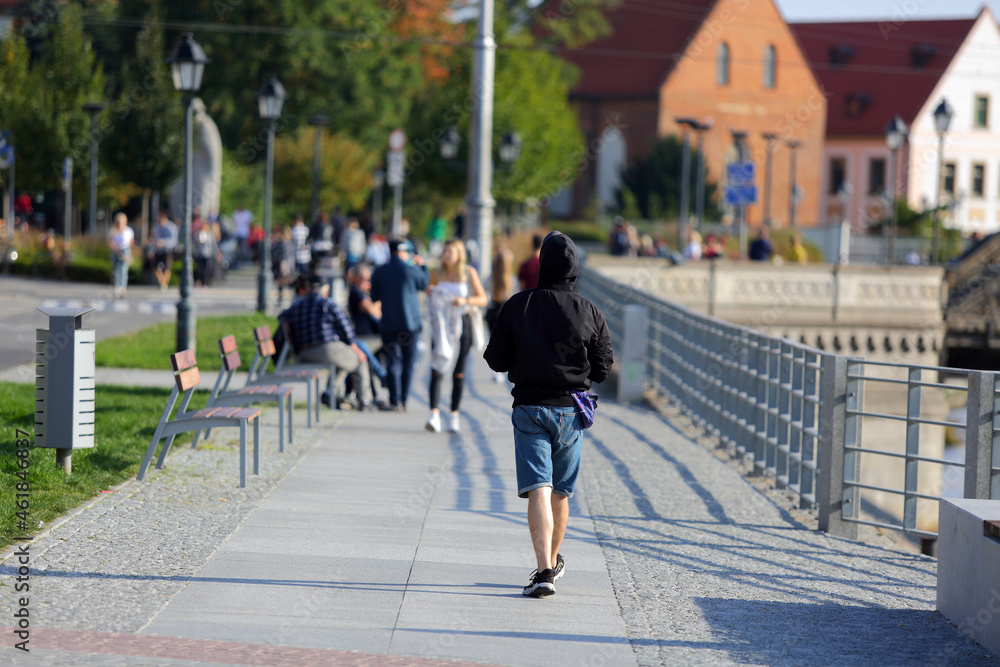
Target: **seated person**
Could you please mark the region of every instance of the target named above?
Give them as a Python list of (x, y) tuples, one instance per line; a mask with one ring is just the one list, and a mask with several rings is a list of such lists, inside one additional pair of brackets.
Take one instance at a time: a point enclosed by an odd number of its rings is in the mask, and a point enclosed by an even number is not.
[(282, 323), (287, 323), (297, 359), (302, 362), (332, 364), (337, 373), (331, 373), (326, 391), (321, 398), (325, 406), (335, 401), (338, 408), (347, 406), (339, 395), (348, 373), (357, 373), (361, 395), (360, 410), (371, 404), (370, 385), (367, 357), (357, 344), (353, 328), (342, 308), (329, 297), (329, 288), (316, 273), (308, 278), (309, 292), (280, 314), (278, 319)]

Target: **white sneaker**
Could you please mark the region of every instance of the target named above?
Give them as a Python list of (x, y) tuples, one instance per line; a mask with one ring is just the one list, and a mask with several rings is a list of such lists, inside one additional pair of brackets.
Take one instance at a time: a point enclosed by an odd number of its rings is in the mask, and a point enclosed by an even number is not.
[(460, 433), (460, 424), (459, 413), (458, 412), (450, 414), (449, 431), (453, 433)]
[(426, 430), (434, 432), (441, 432), (441, 421), (439, 412), (432, 411), (428, 418), (425, 426)]

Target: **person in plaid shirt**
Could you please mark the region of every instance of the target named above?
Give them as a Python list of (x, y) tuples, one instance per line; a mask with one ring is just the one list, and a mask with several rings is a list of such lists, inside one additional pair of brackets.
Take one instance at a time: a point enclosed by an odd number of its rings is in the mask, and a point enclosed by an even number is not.
[(279, 321), (288, 324), (297, 359), (304, 362), (331, 364), (336, 367), (336, 378), (332, 372), (327, 389), (321, 399), (328, 406), (333, 397), (338, 408), (345, 405), (342, 400), (344, 381), (349, 373), (357, 373), (357, 384), (362, 388), (359, 408), (363, 409), (371, 404), (371, 392), (367, 358), (357, 344), (351, 322), (341, 307), (329, 297), (329, 288), (316, 273), (309, 276), (309, 293), (279, 315)]

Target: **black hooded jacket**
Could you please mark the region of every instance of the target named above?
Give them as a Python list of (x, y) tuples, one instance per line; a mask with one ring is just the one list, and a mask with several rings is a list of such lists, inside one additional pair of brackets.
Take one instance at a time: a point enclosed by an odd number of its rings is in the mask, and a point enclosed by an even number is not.
[(537, 288), (516, 293), (501, 308), (484, 357), (493, 371), (508, 372), (513, 388), (514, 405), (574, 406), (570, 392), (588, 390), (593, 382), (602, 382), (608, 377), (613, 361), (610, 336), (603, 316), (595, 305), (574, 290), (580, 267), (577, 249), (570, 238), (558, 233), (547, 236), (540, 250), (540, 274)]

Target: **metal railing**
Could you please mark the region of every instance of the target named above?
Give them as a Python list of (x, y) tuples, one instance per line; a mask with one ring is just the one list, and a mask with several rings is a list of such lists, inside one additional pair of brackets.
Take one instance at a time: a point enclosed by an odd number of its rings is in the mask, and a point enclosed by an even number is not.
[[(612, 280), (584, 266), (578, 289), (602, 310), (616, 346), (624, 339), (624, 306), (637, 305), (648, 310), (646, 383), (680, 407), (695, 423), (717, 438), (732, 454), (752, 461), (754, 472), (771, 475), (781, 487), (794, 491), (803, 507), (818, 507), (820, 530), (856, 539), (859, 524), (873, 525), (929, 538), (936, 535), (919, 520), (930, 515), (927, 505), (941, 498), (941, 486), (934, 470), (962, 471), (964, 497), (1000, 498), (1000, 376), (995, 373), (877, 362), (831, 353), (691, 311), (686, 308)], [(929, 415), (924, 399), (928, 392), (967, 392), (966, 424)], [(930, 454), (931, 440), (943, 443), (942, 429), (965, 429), (966, 455), (961, 463)], [(879, 393), (905, 407), (900, 411), (866, 409), (865, 394)], [(902, 506), (880, 511), (872, 497), (899, 498)], [(944, 374), (966, 380), (967, 388), (935, 379)], [(885, 423), (901, 428), (897, 436)], [(862, 500), (869, 509), (862, 515)], [(861, 438), (866, 428), (871, 437)]]

